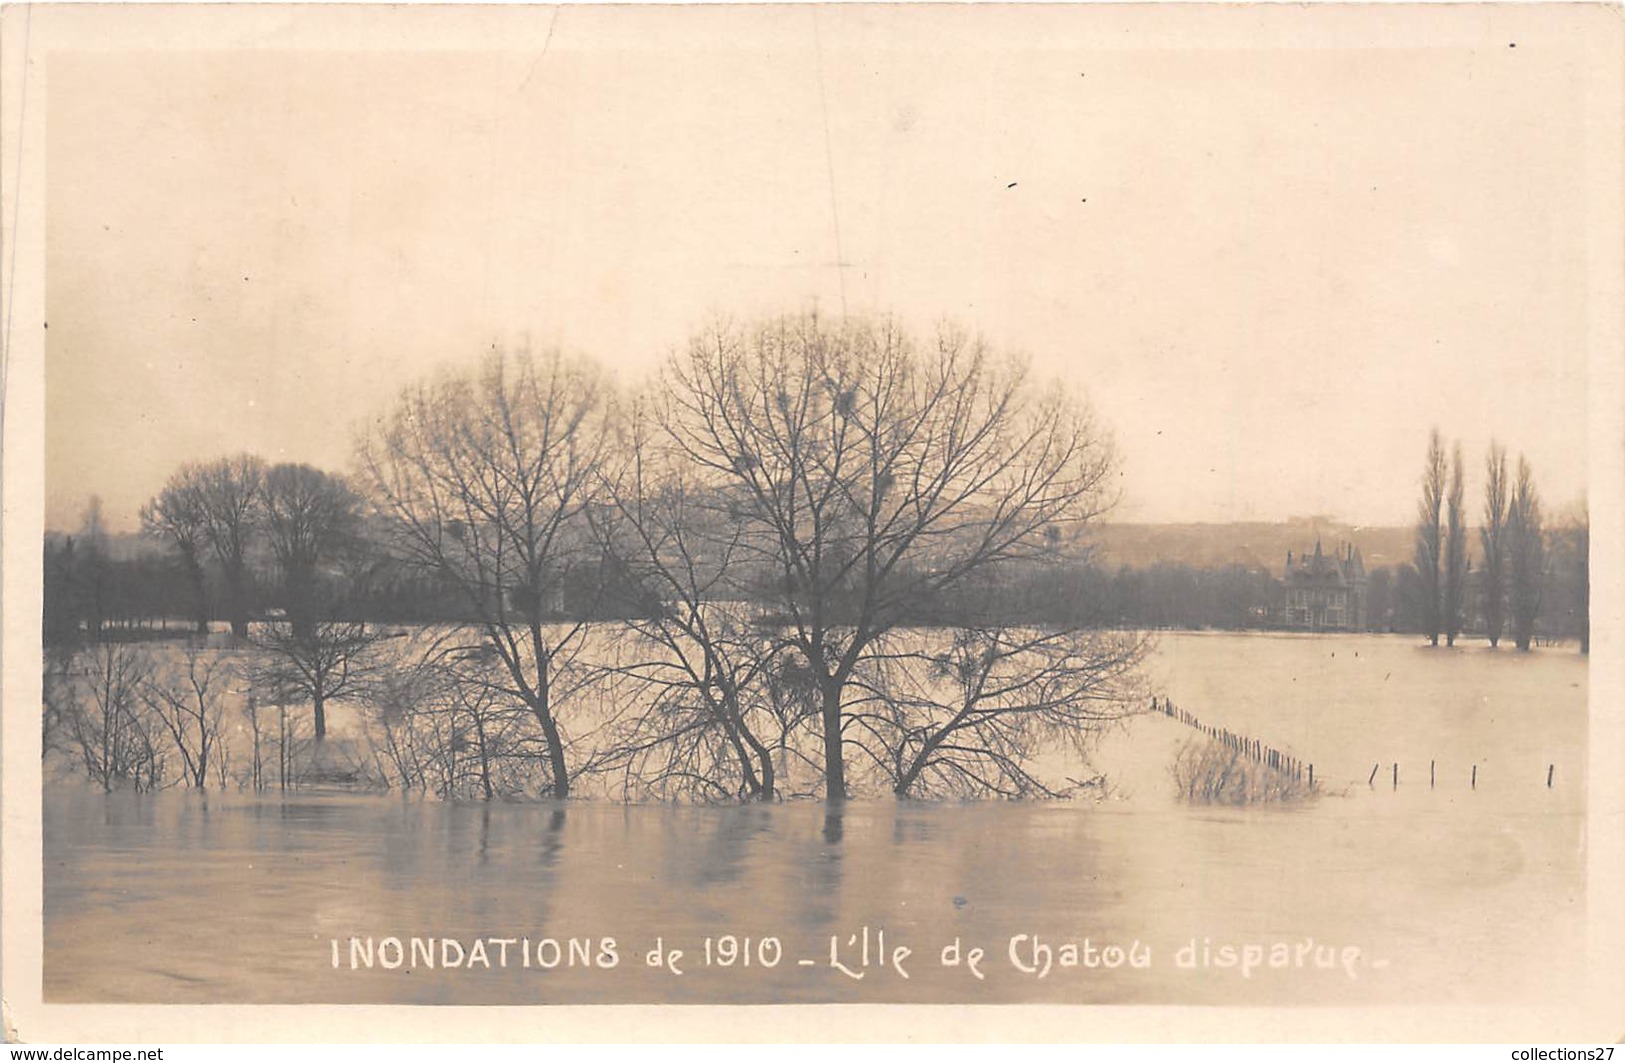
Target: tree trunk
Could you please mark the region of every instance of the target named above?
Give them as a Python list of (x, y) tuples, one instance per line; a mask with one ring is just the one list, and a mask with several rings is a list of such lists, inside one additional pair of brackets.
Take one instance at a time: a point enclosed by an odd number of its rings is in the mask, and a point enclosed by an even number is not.
[(251, 782), (254, 791), (258, 792), (263, 789), (262, 768), (261, 733), (258, 716), (256, 699), (251, 694), (245, 707), (251, 733), (252, 747)]
[(314, 642), (316, 625), (312, 611), (304, 599), (297, 602), (290, 601), (287, 609), (292, 637), (302, 645), (308, 646)]
[(480, 763), (480, 774), (484, 800), (490, 802), (493, 798), (493, 788), (491, 780), (489, 751), (482, 717), (475, 713), (474, 718)]
[(758, 766), (759, 788), (756, 795), (759, 801), (769, 802), (775, 799), (776, 791), (775, 770), (771, 751), (746, 728), (743, 732), (745, 740), (755, 755)]
[(762, 786), (758, 799), (765, 802), (772, 802), (776, 797), (776, 782), (773, 761), (770, 751), (758, 745), (757, 746)]
[(103, 731), (101, 757), (101, 779), (104, 793), (110, 793), (112, 788), (112, 754), (111, 745), (113, 738), (111, 727), (111, 719), (108, 714), (103, 712)]
[[(746, 728), (741, 725), (737, 729), (737, 736), (732, 737), (754, 799), (762, 801), (772, 801), (775, 796), (775, 775), (771, 752)], [(743, 747), (749, 746), (749, 754)]]
[[(768, 800), (772, 798), (774, 785), (770, 753), (745, 725), (737, 708), (736, 695), (730, 690), (723, 695), (724, 700), (720, 703), (713, 702), (714, 714), (720, 717), (725, 736), (740, 765), (746, 794), (754, 800)], [(763, 769), (758, 772), (758, 761)]]
[(249, 631), (245, 574), (239, 569), (227, 567), (227, 590), (228, 598), (227, 609), (233, 636), (238, 639), (246, 639)]
[(822, 721), (824, 745), (826, 800), (833, 802), (842, 802), (848, 797), (844, 775), (844, 762), (842, 740), (841, 688), (839, 684), (825, 683), (823, 691)]
[(534, 715), (542, 729), (547, 747), (552, 784), (552, 795), (560, 799), (568, 798), (570, 785), (561, 735), (546, 703), (545, 692), (534, 700), (531, 706)]
[(1504, 613), (1504, 576), (1498, 567), (1489, 567), (1486, 574), (1486, 582), (1484, 612), (1487, 635), (1491, 648), (1497, 648), (1505, 628)]
[(568, 798), (570, 786), (565, 756), (560, 735), (549, 714), (543, 722), (544, 733), (547, 738), (550, 767), (553, 778), (553, 796), (560, 799)]
[(326, 735), (325, 704), (325, 695), (318, 690), (313, 696), (314, 728), (314, 740), (320, 742), (324, 740)]
[(204, 569), (195, 557), (189, 556), (186, 559), (186, 567), (194, 598), (194, 619), (196, 634), (203, 635), (207, 633), (209, 614), (206, 583)]

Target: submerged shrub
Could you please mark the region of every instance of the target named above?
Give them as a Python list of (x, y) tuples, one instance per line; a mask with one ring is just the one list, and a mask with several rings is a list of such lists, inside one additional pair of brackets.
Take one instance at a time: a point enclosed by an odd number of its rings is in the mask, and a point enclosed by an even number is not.
[(1179, 796), (1186, 801), (1195, 804), (1218, 804), (1240, 806), (1264, 803), (1302, 801), (1318, 793), (1318, 786), (1310, 786), (1297, 773), (1284, 771), (1213, 739), (1186, 742), (1177, 753), (1171, 770)]

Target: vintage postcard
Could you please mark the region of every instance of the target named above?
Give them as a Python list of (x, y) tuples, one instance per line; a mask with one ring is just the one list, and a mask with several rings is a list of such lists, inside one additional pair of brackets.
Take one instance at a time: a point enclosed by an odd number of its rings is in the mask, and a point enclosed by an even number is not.
[(24, 1041), (697, 1039), (1614, 1041), (1625, 1028), (1621, 492), (1625, 488), (1621, 20), (1617, 6), (701, 5), (650, 6), (8, 6), (1, 12), (4, 217), (4, 997), (8, 1037)]

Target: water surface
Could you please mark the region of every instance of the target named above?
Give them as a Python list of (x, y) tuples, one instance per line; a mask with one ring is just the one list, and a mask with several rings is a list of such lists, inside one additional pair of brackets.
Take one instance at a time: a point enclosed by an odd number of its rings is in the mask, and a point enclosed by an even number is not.
[[(1202, 716), (1315, 762), (1335, 793), (1295, 809), (1189, 809), (1171, 800), (1165, 764), (1190, 731), (1162, 717), (1140, 719), (1100, 749), (1120, 799), (1103, 802), (938, 804), (885, 801), (740, 807), (621, 806), (599, 802), (484, 805), (338, 793), (101, 795), (76, 786), (49, 786), (45, 803), (45, 995), (50, 1002), (394, 1003), (883, 1002), (1249, 1003), (1522, 1002), (1564, 995), (1583, 951), (1585, 665), (1575, 656), (1421, 652), (1405, 639), (1183, 635), (1164, 637), (1151, 670), (1157, 687)], [(1034, 974), (1033, 936), (1053, 948), (1073, 942), (1080, 965)], [(1109, 945), (1150, 960), (1145, 967), (1083, 965)], [(1260, 968), (1219, 967), (1225, 946), (1260, 948)], [(1367, 786), (1368, 763), (1398, 760), (1402, 785)], [(752, 958), (723, 966), (730, 935)], [(436, 959), (411, 961), (412, 937)], [(958, 942), (959, 966), (944, 965), (944, 949)], [(980, 948), (979, 979), (962, 962)], [(479, 941), (489, 966), (467, 961)], [(1476, 790), (1461, 769), (1480, 764)]]

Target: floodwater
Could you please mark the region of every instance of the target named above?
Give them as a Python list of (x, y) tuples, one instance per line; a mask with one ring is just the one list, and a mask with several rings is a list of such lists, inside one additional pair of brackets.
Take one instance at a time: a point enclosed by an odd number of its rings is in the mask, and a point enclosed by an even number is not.
[(1561, 998), (1583, 970), (1586, 668), (1574, 652), (1425, 651), (1406, 638), (1165, 634), (1148, 670), (1154, 687), (1199, 716), (1315, 763), (1330, 792), (1305, 806), (1240, 810), (1185, 807), (1173, 802), (1166, 764), (1191, 730), (1162, 716), (1137, 719), (1099, 750), (1116, 796), (1103, 802), (944, 804), (884, 801), (739, 807), (457, 803), (335, 793), (110, 795), (57, 785), (45, 793), (45, 997), (48, 1002), (389, 1003), (405, 1004), (947, 1002), (1250, 1004), (1480, 1003)]

